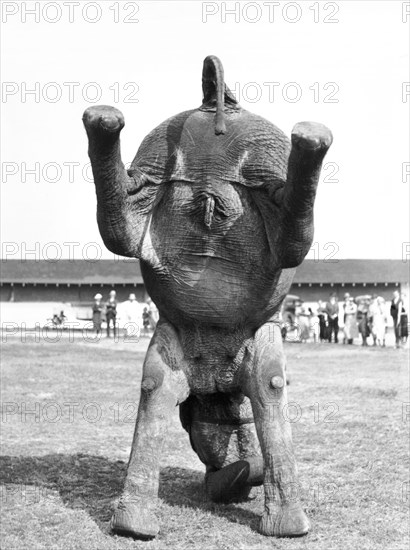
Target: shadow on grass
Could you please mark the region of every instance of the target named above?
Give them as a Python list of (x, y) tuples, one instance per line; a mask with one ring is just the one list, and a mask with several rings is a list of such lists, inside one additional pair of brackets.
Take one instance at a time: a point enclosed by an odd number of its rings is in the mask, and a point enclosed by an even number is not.
[[(0, 483), (3, 487), (2, 500), (4, 505), (8, 491), (13, 495), (27, 493), (26, 498), (32, 503), (41, 503), (41, 499), (53, 499), (57, 490), (64, 504), (73, 509), (84, 509), (105, 532), (114, 509), (114, 502), (121, 494), (127, 467), (124, 461), (111, 461), (102, 456), (79, 454), (72, 455), (60, 454), (51, 454), (38, 457), (16, 457), (6, 456), (0, 457)], [(206, 500), (203, 484), (203, 474), (197, 471), (183, 468), (168, 467), (162, 469), (160, 474), (159, 497), (168, 505), (174, 507), (188, 507), (209, 512), (233, 522), (248, 525), (255, 529), (258, 516), (254, 513), (235, 505), (217, 505)]]
[(201, 510), (218, 516), (234, 523), (250, 526), (255, 530), (259, 521), (260, 516), (251, 511), (241, 507), (241, 503), (235, 504), (216, 504), (208, 500), (205, 494), (204, 485), (204, 473), (188, 469), (172, 467), (168, 467), (161, 470), (159, 492), (159, 496), (167, 504), (171, 506), (183, 506)]

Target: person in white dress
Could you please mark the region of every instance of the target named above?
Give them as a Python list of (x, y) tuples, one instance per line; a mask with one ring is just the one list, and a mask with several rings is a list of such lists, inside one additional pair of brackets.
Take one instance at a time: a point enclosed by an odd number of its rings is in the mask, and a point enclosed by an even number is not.
[(122, 305), (122, 310), (123, 320), (125, 321), (125, 325), (124, 325), (127, 336), (135, 336), (139, 332), (140, 310), (140, 306), (136, 299), (136, 294), (131, 293), (128, 300)]
[(349, 294), (345, 294), (345, 301), (343, 306), (344, 312), (344, 343), (346, 342), (352, 346), (354, 339), (358, 337), (357, 314), (358, 308), (353, 299)]
[(374, 345), (385, 347), (385, 339), (387, 323), (387, 317), (385, 307), (385, 300), (381, 297), (377, 297), (370, 306), (369, 311), (369, 315), (371, 319), (371, 330), (374, 342)]
[(151, 329), (154, 331), (158, 322), (159, 318), (159, 313), (157, 308), (153, 301), (149, 297), (147, 301), (150, 324)]

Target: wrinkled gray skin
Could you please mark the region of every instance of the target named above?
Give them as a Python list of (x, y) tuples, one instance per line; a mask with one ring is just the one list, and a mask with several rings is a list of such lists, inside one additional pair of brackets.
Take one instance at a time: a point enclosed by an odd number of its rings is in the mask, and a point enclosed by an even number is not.
[(143, 141), (129, 171), (125, 171), (120, 154), (120, 133), (124, 125), (123, 114), (111, 106), (88, 107), (83, 118), (87, 133), (98, 202), (97, 220), (106, 248), (119, 255), (139, 258), (146, 287), (161, 315), (144, 362), (139, 410), (124, 491), (112, 520), (113, 532), (144, 539), (153, 538), (160, 530), (154, 511), (157, 499), (160, 458), (166, 425), (177, 403), (180, 407), (182, 424), (189, 433), (192, 446), (206, 466), (206, 490), (211, 499), (224, 502), (246, 498), (252, 486), (264, 483), (265, 509), (258, 528), (263, 535), (296, 536), (306, 534), (310, 526), (296, 494), (297, 470), (292, 446), (290, 426), (282, 409), (287, 404), (285, 362), (277, 316), (297, 266), (302, 262), (311, 245), (313, 236), (313, 207), (322, 161), (333, 139), (329, 130), (321, 124), (302, 122), (293, 128), (291, 141), (271, 123), (241, 108), (224, 83), (222, 66), (217, 58), (210, 55), (203, 64), (203, 106), (172, 117), (153, 130)]

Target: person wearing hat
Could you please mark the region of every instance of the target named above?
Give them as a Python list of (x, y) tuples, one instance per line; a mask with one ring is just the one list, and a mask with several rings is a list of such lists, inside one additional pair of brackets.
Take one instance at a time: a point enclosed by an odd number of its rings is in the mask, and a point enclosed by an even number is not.
[(326, 306), (321, 299), (319, 300), (317, 306), (318, 304), (317, 311), (317, 315), (319, 323), (319, 340), (321, 343), (328, 340), (328, 331), (329, 329), (328, 314), (326, 310)]
[(362, 338), (362, 346), (368, 346), (367, 339), (371, 333), (369, 319), (369, 308), (370, 304), (371, 296), (366, 295), (358, 298), (357, 299), (358, 304), (357, 311), (358, 330)]
[(93, 327), (97, 335), (100, 336), (101, 334), (102, 317), (103, 307), (101, 301), (103, 296), (99, 293), (94, 296), (94, 303), (92, 309), (92, 317)]
[(328, 332), (328, 341), (331, 342), (332, 340), (332, 336), (334, 333), (334, 342), (338, 344), (339, 323), (338, 325), (339, 306), (336, 295), (335, 293), (331, 293), (329, 299), (326, 305), (326, 312), (328, 316), (329, 327)]
[(357, 306), (354, 301), (354, 298), (350, 296), (347, 292), (344, 297), (345, 301), (343, 305), (344, 315), (344, 327), (343, 331), (344, 335), (344, 343), (351, 345), (353, 344), (354, 338), (358, 337), (359, 333), (358, 331), (357, 316)]
[[(407, 324), (406, 314), (400, 292), (396, 289), (393, 293), (393, 298), (391, 302), (390, 310), (390, 314), (393, 319), (393, 324), (396, 344), (396, 348), (400, 348), (402, 343), (402, 316), (406, 319), (405, 322)], [(405, 338), (407, 339), (408, 332), (404, 326), (405, 330)]]
[(109, 299), (106, 303), (106, 311), (107, 333), (107, 337), (110, 338), (110, 332), (111, 322), (113, 326), (114, 338), (116, 337), (116, 328), (117, 330), (116, 324), (117, 308), (116, 291), (112, 289), (109, 294)]

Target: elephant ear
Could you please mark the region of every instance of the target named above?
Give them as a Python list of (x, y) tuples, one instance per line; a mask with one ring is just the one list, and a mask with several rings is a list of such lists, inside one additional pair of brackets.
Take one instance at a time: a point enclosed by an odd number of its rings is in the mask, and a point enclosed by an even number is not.
[(192, 404), (195, 398), (194, 396), (190, 395), (186, 400), (179, 405), (179, 410), (180, 420), (183, 427), (189, 434), (192, 423)]
[[(186, 148), (183, 144), (187, 136), (183, 136), (185, 124), (192, 115), (203, 113), (216, 112), (214, 130), (215, 135), (226, 134), (225, 112), (230, 113), (242, 110), (236, 99), (224, 82), (224, 73), (222, 63), (216, 56), (210, 55), (205, 58), (203, 66), (202, 79), (203, 102), (200, 108), (183, 112), (166, 120), (151, 132), (143, 141), (132, 164), (128, 174), (136, 184), (128, 189), (128, 195), (135, 195), (140, 211), (147, 213), (151, 210), (156, 200), (160, 184), (177, 179), (192, 181), (191, 175), (184, 174), (181, 159), (181, 152)], [(186, 133), (194, 146), (198, 145), (198, 136), (192, 136), (196, 132), (190, 133), (189, 125)], [(209, 124), (209, 114), (200, 122)], [(194, 124), (198, 124), (198, 120), (196, 116)]]
[(135, 184), (128, 189), (128, 195), (135, 195), (135, 200), (138, 204), (139, 212), (148, 213), (153, 207), (163, 188), (162, 184), (167, 183), (181, 176), (180, 171), (180, 143), (185, 121), (199, 109), (194, 109), (181, 113), (166, 120), (147, 135), (142, 142), (128, 172)]

